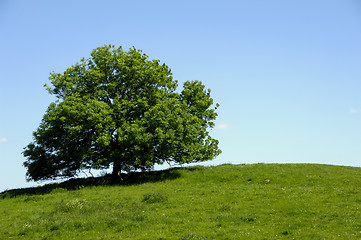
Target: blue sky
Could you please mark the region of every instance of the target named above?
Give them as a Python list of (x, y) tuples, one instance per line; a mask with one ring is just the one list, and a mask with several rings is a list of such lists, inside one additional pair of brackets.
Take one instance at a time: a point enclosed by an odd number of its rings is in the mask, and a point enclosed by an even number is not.
[(361, 2), (357, 0), (313, 0), (291, 1), (286, 0), (218, 1), (138, 1), (68, 1), (35, 1), (1, 0), (0, 5), (0, 127), (0, 190), (37, 185), (25, 182), (23, 149), (32, 139), (32, 132), (36, 130), (48, 105), (55, 99), (43, 88), (51, 71), (62, 72), (83, 57), (88, 57), (92, 49), (105, 44), (121, 45), (126, 49), (133, 46), (144, 51), (151, 59), (158, 59), (167, 64), (180, 84), (187, 80), (201, 80), (212, 92), (212, 96), (220, 105), (216, 128), (211, 130), (212, 136), (219, 140), (223, 153), (214, 160), (204, 164), (211, 165), (226, 163), (313, 163), (343, 165), (361, 167)]

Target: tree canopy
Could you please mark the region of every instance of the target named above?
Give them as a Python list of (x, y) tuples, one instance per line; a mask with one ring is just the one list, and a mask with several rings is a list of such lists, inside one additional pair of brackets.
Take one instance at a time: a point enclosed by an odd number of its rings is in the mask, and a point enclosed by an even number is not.
[(148, 60), (148, 56), (133, 47), (126, 52), (120, 47), (106, 45), (105, 46), (94, 49), (88, 59), (84, 59), (67, 69), (62, 73), (50, 73), (50, 79), (52, 86), (45, 86), (49, 92), (57, 97), (57, 101), (50, 104), (38, 128), (33, 134), (33, 141), (25, 147), (23, 154), (26, 158), (24, 165), (27, 169), (27, 179), (36, 181), (61, 177), (74, 177), (82, 170), (89, 169), (106, 169), (113, 166), (113, 174), (117, 176), (121, 171), (148, 170), (153, 169), (154, 165), (163, 163), (178, 164), (197, 162), (209, 160), (219, 155), (218, 142), (210, 136), (207, 130), (213, 127), (217, 114), (215, 110), (218, 105), (213, 103), (210, 93), (200, 81), (186, 81), (181, 91), (177, 92), (177, 81), (173, 79), (170, 68), (158, 60)]

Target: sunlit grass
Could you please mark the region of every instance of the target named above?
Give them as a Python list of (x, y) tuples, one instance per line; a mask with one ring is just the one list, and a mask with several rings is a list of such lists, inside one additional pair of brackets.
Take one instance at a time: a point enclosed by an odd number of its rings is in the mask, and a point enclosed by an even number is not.
[(59, 188), (45, 194), (20, 195), (12, 196), (3, 193), (4, 200), (0, 198), (0, 239), (361, 239), (361, 169), (357, 168), (321, 165), (291, 164), (286, 165), (268, 164), (258, 164), (254, 165), (225, 165), (214, 167), (177, 168), (172, 170), (179, 177), (124, 186), (116, 185), (89, 186), (74, 190), (70, 190)]

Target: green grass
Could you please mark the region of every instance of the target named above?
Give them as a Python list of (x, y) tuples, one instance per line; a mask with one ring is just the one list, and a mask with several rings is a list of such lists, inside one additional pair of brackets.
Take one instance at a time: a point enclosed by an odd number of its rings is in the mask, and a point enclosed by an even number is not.
[(215, 167), (201, 167), (179, 168), (153, 173), (127, 175), (121, 184), (111, 184), (103, 179), (93, 179), (73, 181), (36, 188), (7, 191), (0, 195), (0, 239), (181, 239), (185, 240), (192, 239), (361, 239), (361, 168), (304, 164), (258, 164), (254, 165), (223, 165)]

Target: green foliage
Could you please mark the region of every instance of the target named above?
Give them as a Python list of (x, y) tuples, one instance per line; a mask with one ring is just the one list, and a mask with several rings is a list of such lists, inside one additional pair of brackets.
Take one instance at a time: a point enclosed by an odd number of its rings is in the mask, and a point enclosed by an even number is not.
[(82, 169), (106, 169), (113, 165), (113, 172), (116, 176), (120, 171), (151, 170), (156, 163), (161, 164), (165, 162), (176, 164), (204, 161), (212, 159), (219, 154), (218, 141), (210, 137), (207, 129), (213, 127), (216, 114), (210, 93), (200, 81), (186, 81), (181, 92), (176, 92), (177, 86), (177, 81), (173, 79), (169, 67), (156, 60), (148, 60), (148, 56), (133, 48), (128, 51), (123, 51), (121, 47), (105, 46), (94, 49), (89, 59), (83, 59), (68, 69), (62, 74), (52, 72), (50, 78), (52, 86), (47, 86), (47, 90), (59, 99), (55, 102), (50, 104), (38, 129), (34, 133), (34, 141), (26, 147), (23, 154), (28, 159), (23, 163), (27, 170), (28, 180), (40, 180), (74, 176)]
[(334, 239), (361, 239), (361, 211), (360, 168), (320, 165), (294, 164), (258, 164), (256, 165), (223, 165), (215, 167), (174, 168), (167, 171), (165, 175), (159, 173), (158, 181), (154, 181), (155, 176), (143, 177), (144, 182), (117, 186), (113, 184), (95, 185), (90, 181), (81, 188), (58, 188), (45, 193), (41, 187), (35, 192), (23, 190), (26, 194), (19, 192), (7, 192), (0, 194), (0, 239), (176, 239)]

